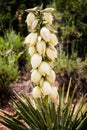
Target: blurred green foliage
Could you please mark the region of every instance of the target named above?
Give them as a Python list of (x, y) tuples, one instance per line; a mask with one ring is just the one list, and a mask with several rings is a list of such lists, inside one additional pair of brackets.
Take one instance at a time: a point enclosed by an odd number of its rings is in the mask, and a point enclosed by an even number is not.
[(26, 53), (28, 53), (27, 48), (23, 43), (22, 41), (24, 40), (19, 36), (21, 35), (15, 35), (17, 34), (13, 31), (11, 31), (7, 32), (4, 36), (4, 38), (0, 37), (0, 93), (5, 91), (5, 92), (10, 89), (10, 84), (16, 80), (16, 78), (17, 80), (20, 74), (19, 69), (26, 64), (28, 58), (28, 54)]
[(8, 55), (4, 55), (4, 57), (0, 57), (0, 94), (5, 94), (3, 93), (7, 91), (7, 94), (10, 89), (10, 84), (14, 81), (19, 77), (19, 74), (18, 67), (16, 59), (15, 54), (12, 54)]
[(49, 4), (52, 0), (37, 0), (39, 1), (35, 0), (20, 0), (22, 1), (18, 0), (1, 0), (0, 3), (0, 33), (1, 37), (3, 35), (5, 30), (10, 28), (14, 28), (12, 29), (14, 30), (18, 33), (19, 31), (22, 36), (26, 36), (27, 32), (27, 27), (25, 21), (27, 13), (26, 14), (25, 9), (30, 8), (37, 6), (41, 6), (42, 5), (44, 9), (48, 3)]
[(64, 49), (68, 48), (68, 52), (71, 53), (72, 46), (74, 46), (74, 49), (77, 50), (78, 54), (78, 56), (83, 57), (81, 58), (85, 58), (85, 57), (87, 53), (87, 0), (65, 0), (67, 1), (63, 0), (56, 0), (54, 1), (56, 10), (55, 15), (56, 16), (55, 19), (56, 27), (58, 30), (58, 35), (60, 42), (63, 42), (65, 48)]
[(71, 73), (73, 71), (78, 69), (78, 65), (77, 61), (78, 59), (76, 51), (75, 53), (74, 51), (69, 59), (69, 55), (64, 52), (63, 50), (63, 46), (61, 45), (59, 46), (57, 52), (58, 50), (58, 57), (55, 62), (54, 68), (56, 73), (61, 74), (59, 75), (64, 75), (64, 72), (67, 71), (67, 73)]
[(63, 51), (63, 45), (59, 45), (58, 50), (57, 48), (58, 53), (58, 57), (55, 62), (54, 66), (55, 72), (61, 75), (62, 77), (64, 75), (65, 71), (69, 74), (72, 72), (76, 71), (77, 73), (78, 71), (79, 76), (82, 77), (86, 78), (87, 76), (87, 56), (83, 62), (82, 59), (78, 57), (78, 55), (76, 51), (72, 50), (72, 53), (70, 57), (69, 56), (69, 55), (64, 52), (66, 51)]

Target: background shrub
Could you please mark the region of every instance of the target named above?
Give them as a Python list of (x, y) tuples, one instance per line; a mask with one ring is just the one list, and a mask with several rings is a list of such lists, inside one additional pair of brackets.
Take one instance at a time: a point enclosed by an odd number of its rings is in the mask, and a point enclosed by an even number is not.
[(6, 96), (8, 99), (11, 93), (12, 95), (11, 89), (12, 91), (11, 86), (11, 84), (19, 78), (21, 73), (20, 69), (22, 69), (22, 67), (25, 67), (28, 59), (29, 59), (27, 48), (23, 43), (23, 39), (13, 31), (11, 31), (7, 32), (4, 36), (5, 37), (0, 37), (0, 102), (2, 102), (1, 104), (3, 103), (4, 97), (6, 101)]
[(83, 57), (81, 58), (85, 58), (85, 57), (87, 53), (87, 7), (86, 9), (87, 5), (87, 0), (76, 0), (78, 1), (74, 0), (73, 1), (71, 0), (55, 0), (55, 2), (54, 2), (56, 7), (56, 11), (57, 10), (55, 14), (56, 16), (55, 23), (56, 21), (56, 26), (58, 29), (58, 36), (60, 40), (64, 45), (64, 49), (65, 51), (67, 47), (68, 48), (68, 52), (70, 55), (71, 51), (73, 45), (74, 47), (74, 49), (77, 50), (78, 54), (78, 56)]
[(13, 28), (13, 30), (15, 30), (18, 34), (18, 31), (21, 35), (22, 36), (26, 36), (27, 34), (27, 27), (25, 22), (26, 16), (27, 15), (25, 11), (25, 9), (34, 7), (39, 5), (40, 7), (42, 4), (44, 9), (52, 0), (37, 0), (39, 1), (35, 0), (20, 0), (22, 1), (16, 0), (1, 0), (0, 3), (0, 35), (2, 36), (7, 28), (8, 31), (9, 28)]

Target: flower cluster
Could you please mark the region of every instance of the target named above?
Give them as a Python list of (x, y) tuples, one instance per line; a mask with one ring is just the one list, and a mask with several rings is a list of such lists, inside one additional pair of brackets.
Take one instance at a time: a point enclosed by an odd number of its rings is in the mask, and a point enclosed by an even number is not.
[(52, 66), (55, 59), (56, 57), (57, 59), (57, 51), (55, 47), (58, 43), (58, 40), (55, 34), (56, 31), (51, 27), (53, 21), (53, 17), (52, 14), (53, 8), (47, 8), (43, 10), (41, 8), (35, 7), (36, 8), (26, 10), (29, 14), (27, 15), (26, 22), (30, 33), (29, 34), (25, 39), (25, 43), (29, 48), (29, 53), (31, 57), (31, 63), (33, 70), (32, 68), (31, 81), (33, 81), (34, 82), (36, 86), (34, 87), (32, 92), (33, 98), (38, 98), (45, 97), (46, 95), (50, 95), (49, 96), (52, 101), (55, 101), (58, 95), (57, 88), (52, 86), (55, 80), (56, 76), (56, 75), (53, 69), (52, 71)]

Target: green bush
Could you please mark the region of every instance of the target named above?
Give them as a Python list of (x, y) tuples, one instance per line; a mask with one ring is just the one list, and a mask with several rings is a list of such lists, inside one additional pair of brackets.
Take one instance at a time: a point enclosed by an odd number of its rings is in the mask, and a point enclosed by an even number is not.
[[(70, 81), (66, 95), (65, 97), (64, 88), (63, 86), (62, 90), (59, 95), (58, 104), (56, 104), (52, 102), (50, 100), (48, 97), (48, 96), (44, 99), (40, 99), (34, 100), (35, 102), (35, 106), (37, 107), (34, 107), (30, 99), (27, 97), (23, 95), (17, 95), (18, 99), (18, 102), (14, 100), (12, 104), (16, 111), (16, 114), (12, 115), (6, 114), (8, 113), (3, 112), (4, 116), (0, 116), (1, 119), (0, 120), (1, 123), (12, 130), (17, 130), (15, 129), (22, 130), (80, 130), (85, 129), (85, 128), (87, 121), (87, 109), (85, 105), (85, 96), (83, 99), (79, 104), (77, 108), (77, 102), (74, 97), (76, 87), (72, 93), (72, 95), (70, 99), (69, 94), (70, 89), (71, 81)], [(55, 106), (56, 105), (56, 108)]]
[(0, 96), (8, 93), (11, 89), (11, 84), (18, 79), (18, 78), (20, 74), (19, 68), (20, 70), (20, 68), (25, 66), (28, 59), (28, 55), (27, 46), (26, 48), (22, 41), (24, 40), (19, 36), (21, 35), (15, 35), (17, 34), (13, 31), (9, 31), (11, 32), (6, 33), (3, 39), (3, 37), (0, 37), (0, 92), (1, 94)]
[(15, 55), (13, 54), (9, 54), (11, 55), (8, 55), (4, 57), (0, 57), (0, 94), (4, 94), (3, 95), (5, 94), (3, 93), (7, 91), (7, 94), (8, 92), (11, 88), (10, 87), (11, 83), (16, 80), (19, 76), (18, 66)]
[(66, 71), (69, 73), (75, 70), (78, 70), (78, 65), (77, 61), (78, 57), (77, 58), (77, 53), (73, 52), (70, 58), (69, 55), (64, 52), (66, 51), (63, 51), (63, 48), (60, 44), (59, 47), (57, 51), (58, 51), (58, 57), (55, 62), (54, 68), (57, 74), (58, 72), (60, 75), (65, 73), (63, 72)]
[(63, 50), (63, 45), (59, 45), (58, 50), (57, 48), (58, 56), (58, 57), (55, 62), (54, 67), (54, 68), (56, 72), (57, 73), (61, 75), (64, 75), (65, 70), (66, 71), (68, 75), (69, 74), (72, 72), (76, 71), (79, 75), (81, 77), (85, 77), (86, 79), (87, 75), (87, 59), (86, 57), (84, 61), (83, 62), (81, 58), (78, 58), (78, 56), (77, 52), (73, 51), (73, 47), (72, 50), (71, 56), (68, 56), (70, 55)]
[(25, 66), (26, 63), (29, 59), (27, 47), (24, 45), (23, 40), (20, 35), (18, 35), (17, 35), (13, 30), (9, 31), (5, 34), (4, 38), (0, 37), (0, 41), (1, 45), (0, 43), (0, 49), (3, 56), (5, 52), (6, 54), (6, 51), (10, 50), (11, 51), (14, 53), (15, 53), (16, 57), (18, 61), (19, 68), (22, 68), (20, 67)]

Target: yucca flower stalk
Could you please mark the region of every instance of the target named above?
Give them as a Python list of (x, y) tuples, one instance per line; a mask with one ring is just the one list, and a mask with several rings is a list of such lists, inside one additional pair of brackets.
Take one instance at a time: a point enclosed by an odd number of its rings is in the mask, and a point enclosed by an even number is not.
[[(34, 98), (42, 98), (44, 101), (47, 97), (48, 100), (50, 98), (54, 103), (56, 99), (57, 101), (58, 96), (58, 92), (56, 91), (55, 95), (51, 93), (53, 92), (51, 91), (58, 90), (52, 86), (54, 82), (56, 77), (55, 73), (52, 69), (52, 65), (49, 64), (50, 62), (53, 63), (57, 57), (57, 51), (55, 47), (58, 43), (58, 41), (57, 37), (54, 32), (54, 31), (51, 26), (53, 21), (53, 18), (52, 11), (55, 9), (51, 8), (47, 8), (43, 10), (39, 7), (34, 7), (36, 8), (26, 10), (28, 13), (26, 20), (27, 25), (29, 30), (29, 34), (25, 39), (24, 43), (29, 47), (29, 53), (31, 56), (31, 63), (33, 71), (32, 70), (31, 77), (31, 81), (33, 81), (35, 83), (34, 90), (32, 90), (32, 94)], [(37, 87), (35, 86), (38, 86), (38, 89), (36, 89)], [(48, 28), (51, 27), (51, 30)], [(42, 81), (43, 78), (43, 83)], [(35, 96), (36, 94), (37, 96)], [(38, 95), (37, 94), (38, 92)]]
[[(31, 79), (35, 84), (35, 85), (32, 91), (32, 95), (34, 99), (38, 99), (39, 98), (43, 100), (43, 103), (46, 110), (46, 115), (47, 127), (51, 129), (49, 130), (52, 130), (51, 120), (50, 119), (50, 115), (48, 107), (49, 97), (51, 101), (54, 102), (56, 101), (58, 97), (58, 93), (56, 88), (52, 86), (54, 82), (56, 77), (55, 73), (52, 69), (52, 66), (48, 63), (53, 62), (54, 62), (57, 57), (57, 52), (55, 46), (56, 44), (57, 46), (58, 42), (56, 35), (46, 26), (51, 26), (53, 21), (53, 18), (52, 13), (53, 9), (52, 8), (48, 8), (43, 10), (40, 8), (33, 8), (35, 9), (31, 9), (25, 10), (29, 13), (27, 17), (26, 21), (30, 34), (25, 38), (25, 42), (24, 43), (28, 45), (29, 49), (30, 50), (31, 48), (32, 46), (32, 53), (31, 51), (29, 51), (29, 52), (31, 56), (31, 62), (32, 68), (33, 70), (31, 75)], [(42, 81), (43, 78), (43, 83)]]

